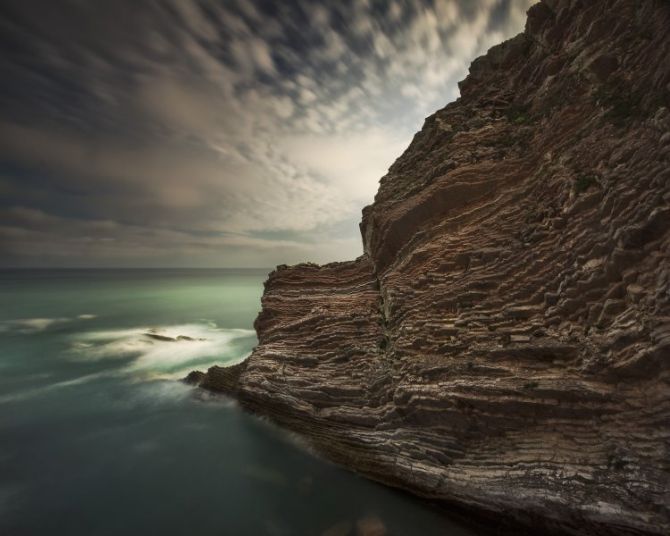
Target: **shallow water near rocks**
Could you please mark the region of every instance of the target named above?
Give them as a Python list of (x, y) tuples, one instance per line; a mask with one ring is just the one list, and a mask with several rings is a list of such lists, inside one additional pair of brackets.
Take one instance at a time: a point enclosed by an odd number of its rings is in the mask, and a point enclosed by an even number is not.
[(462, 535), (475, 533), (450, 522), (423, 502), (358, 477), (306, 453), (285, 433), (243, 412), (233, 403), (207, 397), (178, 381), (190, 370), (242, 360), (257, 342), (252, 325), (258, 311), (266, 270), (53, 270), (49, 271), (0, 271), (0, 534), (127, 535), (285, 535), (356, 534), (357, 528), (384, 526), (389, 535)]

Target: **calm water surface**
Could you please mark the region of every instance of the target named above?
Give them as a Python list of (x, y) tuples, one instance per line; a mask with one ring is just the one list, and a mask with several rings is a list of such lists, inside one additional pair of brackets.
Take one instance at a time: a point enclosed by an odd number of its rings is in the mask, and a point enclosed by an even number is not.
[(233, 363), (245, 358), (257, 341), (251, 325), (260, 307), (260, 297), (267, 270), (67, 270), (59, 271), (0, 271), (0, 534), (5, 535), (286, 535), (356, 534), (356, 523), (371, 516), (382, 520), (389, 534), (459, 536), (473, 533), (450, 523), (423, 503), (360, 478), (303, 452), (286, 434), (240, 411), (234, 404), (206, 398), (176, 380), (195, 368), (204, 369), (215, 363)]

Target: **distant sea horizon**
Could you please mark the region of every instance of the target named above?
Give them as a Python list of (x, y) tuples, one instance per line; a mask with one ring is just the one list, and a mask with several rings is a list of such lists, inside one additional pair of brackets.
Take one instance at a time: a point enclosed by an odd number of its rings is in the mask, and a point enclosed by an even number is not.
[(71, 266), (60, 267), (34, 266), (0, 266), (0, 271), (7, 270), (273, 270), (275, 267), (190, 267), (186, 266), (174, 267), (160, 267), (156, 266), (146, 267), (140, 267), (124, 266), (120, 267), (108, 266), (85, 266), (81, 267)]

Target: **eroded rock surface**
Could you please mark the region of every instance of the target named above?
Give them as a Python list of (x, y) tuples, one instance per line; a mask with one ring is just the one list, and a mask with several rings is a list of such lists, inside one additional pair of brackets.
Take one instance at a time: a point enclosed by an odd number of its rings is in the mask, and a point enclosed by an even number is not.
[(374, 204), (365, 209), (361, 227), (366, 255), (352, 262), (282, 267), (270, 274), (256, 326), (260, 343), (246, 362), (229, 374), (216, 367), (199, 380), (210, 388), (234, 394), (244, 406), (304, 435), (315, 447), (330, 458), (372, 478), (422, 495), (490, 514), (577, 534), (670, 534), (670, 2), (659, 0), (546, 0), (530, 9), (525, 32), (476, 59), (461, 86), (462, 98), (434, 114), (382, 180)]

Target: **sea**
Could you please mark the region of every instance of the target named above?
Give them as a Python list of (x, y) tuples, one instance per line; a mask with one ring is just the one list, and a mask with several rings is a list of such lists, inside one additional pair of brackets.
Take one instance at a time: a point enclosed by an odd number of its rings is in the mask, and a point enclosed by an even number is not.
[(343, 536), (360, 534), (465, 536), (475, 534), (426, 502), (365, 479), (314, 456), (292, 435), (240, 409), (233, 400), (207, 394), (180, 381), (191, 370), (236, 363), (248, 356), (257, 341), (253, 327), (268, 270), (201, 269), (87, 270), (0, 270), (0, 536), (193, 535)]

